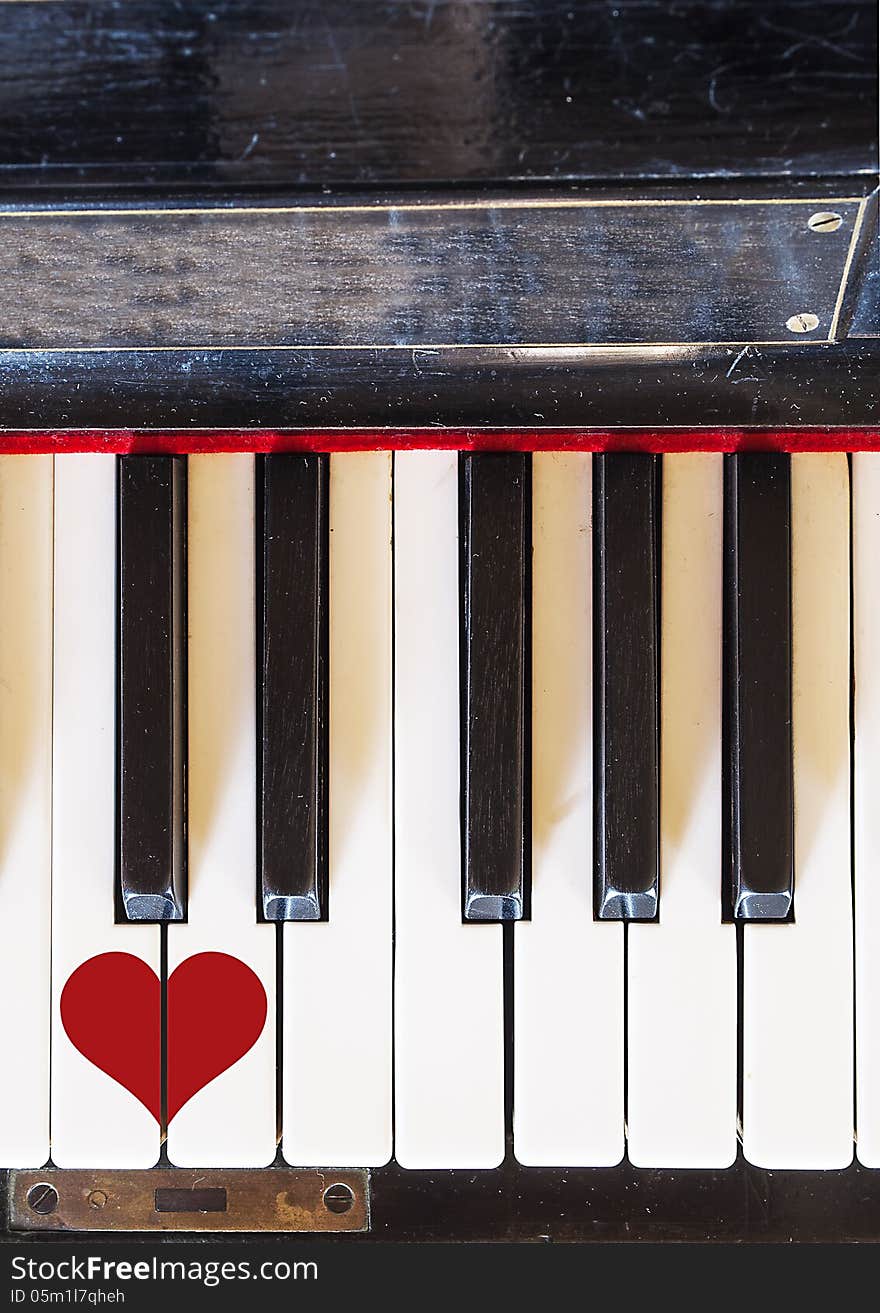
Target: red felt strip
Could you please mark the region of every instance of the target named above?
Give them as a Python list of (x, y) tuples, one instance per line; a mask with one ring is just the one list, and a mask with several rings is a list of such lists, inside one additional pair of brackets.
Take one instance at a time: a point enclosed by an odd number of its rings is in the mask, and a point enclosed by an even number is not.
[(831, 428), (777, 429), (696, 428), (688, 429), (453, 429), (203, 430), (124, 430), (8, 431), (0, 433), (0, 454), (87, 452), (130, 454), (314, 451), (343, 452), (383, 449), (389, 450), (440, 449), (544, 451), (588, 451), (623, 450), (657, 452), (779, 450), (794, 452), (880, 450), (880, 429)]

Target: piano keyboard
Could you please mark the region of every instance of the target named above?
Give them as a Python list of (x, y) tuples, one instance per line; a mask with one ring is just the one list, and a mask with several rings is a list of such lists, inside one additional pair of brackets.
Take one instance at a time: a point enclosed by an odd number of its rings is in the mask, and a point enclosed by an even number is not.
[(880, 632), (873, 574), (880, 541), (880, 457), (871, 454), (603, 456), (378, 452), (326, 456), (0, 457), (0, 942), (0, 1044), (18, 1055), (14, 1077), (0, 1085), (0, 1164), (147, 1168), (164, 1152), (174, 1167), (263, 1167), (281, 1156), (295, 1166), (488, 1169), (511, 1151), (524, 1166), (605, 1166), (726, 1168), (738, 1154), (764, 1168), (880, 1167), (880, 901), (873, 869), (880, 846)]

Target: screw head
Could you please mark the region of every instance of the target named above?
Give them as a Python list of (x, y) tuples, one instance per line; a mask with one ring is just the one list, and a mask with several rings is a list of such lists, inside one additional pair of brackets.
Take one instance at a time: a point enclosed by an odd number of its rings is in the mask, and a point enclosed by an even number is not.
[(815, 213), (808, 219), (808, 227), (811, 231), (819, 233), (831, 233), (836, 231), (841, 227), (843, 220), (841, 215), (835, 212), (824, 211)]
[(53, 1185), (46, 1183), (39, 1183), (32, 1186), (27, 1192), (27, 1202), (32, 1211), (40, 1215), (49, 1215), (56, 1209), (59, 1199), (58, 1193)]
[(801, 312), (791, 316), (786, 322), (786, 326), (788, 330), (794, 333), (806, 333), (814, 331), (819, 326), (819, 320), (817, 316), (810, 312)]
[(348, 1185), (341, 1183), (337, 1183), (328, 1187), (323, 1193), (323, 1202), (326, 1209), (330, 1212), (336, 1214), (342, 1214), (350, 1210), (354, 1203), (354, 1193)]
[(90, 1206), (97, 1209), (103, 1208), (106, 1205), (108, 1197), (102, 1189), (95, 1189), (89, 1193), (87, 1200)]

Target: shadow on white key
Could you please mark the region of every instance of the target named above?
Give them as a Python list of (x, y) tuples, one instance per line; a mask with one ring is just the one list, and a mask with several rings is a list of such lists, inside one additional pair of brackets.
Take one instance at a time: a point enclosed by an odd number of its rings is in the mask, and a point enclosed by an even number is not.
[(33, 1168), (47, 1161), (49, 1149), (51, 736), (53, 472), (52, 456), (3, 456), (0, 460), (0, 590), (6, 622), (0, 625), (0, 997), (0, 1048), (16, 1065), (0, 1086), (0, 1165)]
[[(170, 1161), (179, 1166), (265, 1167), (276, 1153), (276, 946), (274, 926), (256, 921), (256, 797), (254, 489), (252, 456), (192, 456), (188, 463), (188, 923), (168, 926), (168, 1014), (169, 1120), (167, 1145)], [(234, 1060), (175, 1109), (182, 1098), (221, 1062)]]
[(329, 921), (284, 924), (283, 1074), (283, 1155), (291, 1165), (378, 1166), (391, 1157), (392, 930), (391, 701), (391, 456), (382, 452), (333, 455), (330, 462), (329, 633)]
[(592, 631), (591, 456), (578, 454), (536, 454), (533, 458), (532, 687), (532, 920), (516, 924), (514, 935), (514, 1153), (527, 1166), (608, 1166), (620, 1161), (624, 1147), (624, 984), (623, 925), (594, 920), (592, 901)]
[(847, 1166), (853, 1154), (853, 994), (850, 805), (850, 742), (849, 479), (845, 455), (792, 456), (793, 733), (795, 816), (795, 923), (744, 926), (743, 1071), (743, 1149), (748, 1162), (767, 1168), (833, 1169)]
[(662, 509), (661, 766), (661, 887), (659, 923), (628, 926), (628, 1155), (636, 1167), (719, 1168), (729, 1166), (736, 1157), (737, 1081), (737, 967), (735, 927), (721, 922), (721, 748), (723, 456), (690, 454), (664, 457)]
[(855, 682), (854, 730), (856, 1023), (856, 1092), (857, 1154), (860, 1162), (871, 1169), (880, 1167), (880, 665), (880, 606), (878, 602), (878, 563), (880, 559), (880, 454), (855, 452), (852, 459), (853, 543), (854, 664)]
[(405, 1168), (493, 1168), (502, 1161), (505, 1150), (502, 927), (494, 924), (462, 924), (460, 784), (458, 456), (456, 452), (412, 452), (395, 456), (395, 829), (396, 952), (395, 957), (395, 1158)]
[(148, 1167), (159, 1155), (159, 1006), (160, 930), (154, 926), (117, 925), (114, 921), (116, 634), (116, 457), (91, 455), (62, 455), (55, 460), (52, 956), (51, 1148), (57, 1167)]

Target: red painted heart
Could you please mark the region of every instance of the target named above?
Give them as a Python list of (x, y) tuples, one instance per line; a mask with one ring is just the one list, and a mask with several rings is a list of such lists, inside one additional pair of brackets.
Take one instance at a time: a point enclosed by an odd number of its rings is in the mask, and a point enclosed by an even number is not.
[[(131, 1092), (159, 1122), (161, 1114), (161, 987), (155, 973), (142, 960), (127, 953), (110, 952), (89, 959), (73, 972), (63, 988), (60, 1003), (62, 1025), (74, 1046), (89, 1061)], [(259, 979), (247, 965), (226, 953), (204, 952), (184, 960), (168, 978), (167, 999), (168, 1122), (191, 1097), (245, 1055), (261, 1035), (267, 1015), (266, 993)]]
[(167, 988), (168, 1027), (168, 1116), (169, 1122), (180, 1108), (202, 1088), (243, 1057), (256, 1042), (264, 1028), (267, 1012), (267, 999), (262, 983), (248, 966), (233, 956), (214, 952), (204, 952), (184, 960), (170, 975)]
[(128, 953), (112, 952), (96, 956), (86, 961), (71, 974), (63, 989), (60, 1002), (61, 1020), (69, 1039), (84, 1057), (126, 1088), (159, 1120), (161, 1099), (160, 983), (152, 969), (140, 959)]

